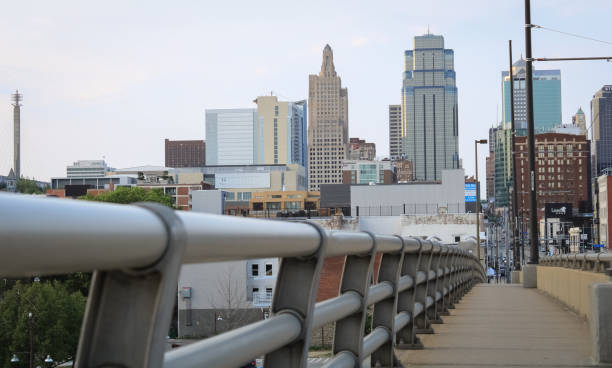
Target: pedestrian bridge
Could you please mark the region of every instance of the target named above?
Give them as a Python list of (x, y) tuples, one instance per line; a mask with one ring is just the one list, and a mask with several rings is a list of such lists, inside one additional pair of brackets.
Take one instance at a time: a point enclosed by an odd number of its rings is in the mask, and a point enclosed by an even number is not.
[(444, 324), (435, 325), (435, 334), (420, 336), (425, 349), (412, 351), (398, 351), (397, 356), (406, 367), (583, 367), (592, 365), (589, 328), (586, 320), (559, 302), (535, 288), (524, 288), (519, 284), (478, 284), (456, 306), (450, 316), (444, 318)]
[[(76, 358), (78, 367), (236, 367), (263, 355), (265, 367), (308, 367), (308, 351), (312, 329), (335, 322), (333, 354), (324, 367), (359, 367), (365, 364), (384, 367), (413, 366), (435, 367), (460, 366), (587, 366), (599, 362), (612, 362), (612, 284), (602, 272), (610, 269), (611, 257), (604, 255), (544, 258), (541, 265), (525, 267), (523, 285), (488, 285), (477, 256), (460, 247), (443, 246), (436, 240), (372, 234), (364, 232), (329, 232), (312, 223), (292, 223), (183, 212), (152, 204), (129, 206), (0, 194), (0, 207), (12, 215), (0, 221), (0, 277), (17, 277), (95, 270), (90, 290)], [(178, 273), (182, 264), (271, 257), (282, 259), (269, 318), (165, 353), (164, 345), (177, 292)], [(315, 303), (322, 266), (326, 257), (346, 256), (338, 297)], [(363, 333), (368, 315), (372, 315), (370, 334)], [(380, 262), (376, 276), (374, 264), (378, 258)]]

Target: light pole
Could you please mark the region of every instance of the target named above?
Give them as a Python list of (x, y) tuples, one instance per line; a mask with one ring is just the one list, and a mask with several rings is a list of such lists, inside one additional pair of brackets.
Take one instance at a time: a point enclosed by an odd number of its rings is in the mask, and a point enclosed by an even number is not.
[(478, 173), (478, 157), (477, 150), (478, 144), (487, 144), (488, 141), (485, 138), (480, 140), (475, 140), (475, 169), (476, 175), (475, 173), (476, 179), (476, 216), (477, 254), (479, 262), (483, 262), (480, 256), (480, 246), (481, 248), (480, 241), (480, 195)]
[(32, 318), (33, 316), (31, 312), (28, 313), (29, 323), (29, 328), (30, 348), (30, 354), (29, 358), (30, 362), (30, 368), (33, 368), (33, 339), (32, 322)]

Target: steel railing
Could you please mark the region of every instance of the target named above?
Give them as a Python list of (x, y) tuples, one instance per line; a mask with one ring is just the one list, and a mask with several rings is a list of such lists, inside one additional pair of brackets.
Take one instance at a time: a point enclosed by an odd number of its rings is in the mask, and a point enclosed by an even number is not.
[[(433, 333), (431, 324), (441, 322), (441, 318), (476, 283), (485, 280), (484, 273), (475, 256), (459, 248), (440, 245), (436, 240), (377, 235), (364, 232), (329, 232), (312, 223), (277, 222), (175, 211), (159, 205), (145, 204), (130, 206), (2, 194), (0, 198), (0, 206), (7, 215), (0, 223), (0, 273), (3, 277), (94, 271), (76, 358), (76, 366), (235, 367), (264, 354), (265, 367), (306, 367), (311, 330), (335, 321), (333, 357), (325, 367), (358, 367), (365, 358), (371, 357), (372, 366), (395, 366), (394, 349), (422, 348), (417, 333)], [(170, 322), (181, 264), (271, 257), (280, 257), (281, 261), (271, 308), (272, 314), (270, 318), (164, 353), (164, 343)], [(346, 255), (339, 296), (315, 304), (324, 258)], [(371, 334), (363, 335), (368, 309), (373, 310)], [(373, 284), (374, 261), (381, 254), (377, 282)]]
[(571, 254), (563, 254), (551, 256), (545, 256), (540, 258), (540, 265), (547, 266), (570, 268), (596, 272), (606, 272), (606, 270), (612, 267), (612, 253), (573, 253)]

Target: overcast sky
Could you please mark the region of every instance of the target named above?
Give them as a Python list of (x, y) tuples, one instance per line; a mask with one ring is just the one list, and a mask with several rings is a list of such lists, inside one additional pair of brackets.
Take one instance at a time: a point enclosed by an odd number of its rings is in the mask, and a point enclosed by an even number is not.
[[(459, 101), (460, 153), (467, 175), (474, 175), (473, 139), (487, 138), (488, 130), (501, 116), (501, 71), (508, 68), (507, 40), (513, 39), (516, 59), (524, 49), (523, 0), (354, 1), (160, 1), (132, 2), (34, 1), (23, 0), (3, 3), (0, 23), (0, 175), (8, 173), (13, 161), (11, 93), (17, 88), (25, 95), (22, 110), (22, 175), (44, 180), (66, 174), (64, 167), (79, 159), (103, 159), (116, 168), (148, 164), (164, 165), (164, 139), (204, 139), (204, 108), (254, 108), (253, 98), (273, 91), (283, 100), (307, 99), (308, 75), (319, 73), (323, 46), (328, 42), (333, 50), (336, 69), (349, 93), (349, 135), (376, 142), (378, 157), (388, 157), (388, 104), (399, 104), (404, 50), (412, 48), (413, 37), (428, 31), (445, 36), (445, 47), (454, 49)], [(532, 23), (611, 41), (612, 0), (532, 0)], [(535, 69), (561, 69), (562, 83), (563, 122), (571, 122), (571, 116), (581, 105), (590, 122), (590, 98), (604, 84), (612, 84), (612, 63), (598, 62), (535, 63)], [(612, 46), (536, 29), (533, 33), (534, 57), (612, 56)], [(481, 148), (479, 174), (484, 178), (486, 148)]]

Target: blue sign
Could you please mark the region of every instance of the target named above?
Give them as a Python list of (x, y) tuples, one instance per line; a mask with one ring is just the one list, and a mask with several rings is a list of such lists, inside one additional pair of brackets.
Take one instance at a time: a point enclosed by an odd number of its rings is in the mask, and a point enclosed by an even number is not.
[(593, 244), (593, 248), (602, 248), (605, 246), (602, 244)]
[(477, 192), (476, 183), (465, 183), (465, 202), (476, 202), (477, 198), (476, 200)]

